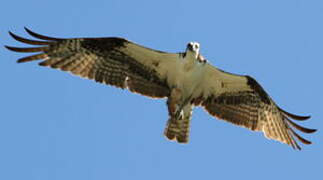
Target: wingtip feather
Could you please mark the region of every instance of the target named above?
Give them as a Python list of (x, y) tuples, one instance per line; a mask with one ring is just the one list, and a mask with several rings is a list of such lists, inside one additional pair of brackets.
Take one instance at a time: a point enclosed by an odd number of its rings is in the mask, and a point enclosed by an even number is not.
[(311, 118), (311, 116), (301, 116), (290, 113), (284, 110), (279, 107), (278, 108), (282, 113), (291, 118), (295, 120), (297, 120), (302, 121), (307, 120)]
[(17, 52), (25, 53), (26, 52), (37, 52), (44, 51), (48, 50), (48, 47), (44, 46), (45, 47), (32, 47), (28, 48), (16, 47), (4, 45), (6, 46), (3, 46), (9, 50)]
[(41, 41), (32, 40), (21, 37), (15, 34), (10, 31), (8, 32), (11, 37), (16, 40), (23, 43), (34, 45), (47, 45), (51, 44), (49, 42)]
[(9, 50), (11, 50), (11, 46), (4, 45), (5, 48)]
[(26, 27), (24, 27), (25, 31), (32, 36), (39, 39), (53, 41), (64, 40), (60, 38), (55, 38), (47, 36), (42, 35), (34, 32), (29, 29)]
[(302, 137), (294, 131), (295, 130), (290, 129), (290, 133), (291, 131), (293, 135), (294, 136), (300, 141), (304, 144), (308, 145), (312, 144), (312, 142)]
[(307, 133), (313, 133), (317, 131), (317, 129), (314, 129), (306, 128), (297, 124), (290, 120), (291, 119), (286, 118), (287, 122), (293, 127), (302, 132)]
[(35, 55), (29, 56), (22, 58), (18, 59), (17, 62), (18, 63), (23, 63), (32, 61), (36, 60), (45, 59), (48, 57), (46, 54), (42, 53), (38, 54)]

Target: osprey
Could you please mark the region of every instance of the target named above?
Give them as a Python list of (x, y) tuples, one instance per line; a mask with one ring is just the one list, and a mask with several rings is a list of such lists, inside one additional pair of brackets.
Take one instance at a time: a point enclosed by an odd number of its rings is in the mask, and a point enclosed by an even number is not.
[(305, 144), (311, 144), (311, 142), (298, 135), (293, 128), (305, 133), (312, 133), (317, 130), (303, 127), (290, 120), (291, 119), (302, 121), (310, 118), (310, 116), (300, 116), (289, 113), (280, 108), (276, 104), (258, 83), (250, 76), (237, 75), (225, 72), (209, 64), (199, 52), (201, 46), (196, 42), (187, 43), (186, 51), (181, 53), (168, 53), (147, 48), (122, 38), (115, 37), (99, 38), (55, 38), (41, 35), (25, 28), (26, 32), (39, 40), (30, 40), (8, 32), (15, 40), (32, 45), (38, 45), (38, 47), (29, 47), (25, 48), (5, 46), (9, 50), (17, 52), (39, 52), (33, 55), (19, 59), (18, 63), (28, 62), (42, 59), (39, 65), (63, 70), (85, 78), (92, 79), (98, 82), (124, 89), (128, 89), (132, 92), (154, 98), (167, 98), (169, 117), (164, 134), (168, 139), (183, 143), (188, 142), (192, 109), (196, 106), (203, 106), (208, 113), (217, 118), (254, 131), (260, 131), (264, 133), (265, 137), (285, 143), (297, 149), (301, 149), (294, 138)]

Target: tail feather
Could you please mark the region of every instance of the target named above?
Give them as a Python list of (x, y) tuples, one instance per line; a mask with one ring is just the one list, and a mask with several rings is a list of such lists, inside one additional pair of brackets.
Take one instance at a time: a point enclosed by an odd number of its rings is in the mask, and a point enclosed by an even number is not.
[(190, 118), (185, 118), (179, 117), (181, 118), (177, 119), (171, 117), (168, 121), (164, 134), (169, 140), (176, 141), (180, 143), (188, 143), (189, 139), (190, 122)]

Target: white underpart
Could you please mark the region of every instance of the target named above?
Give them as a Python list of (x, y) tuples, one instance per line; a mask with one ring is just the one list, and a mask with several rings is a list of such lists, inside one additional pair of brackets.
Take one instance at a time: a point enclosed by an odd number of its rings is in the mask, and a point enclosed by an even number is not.
[(197, 88), (201, 84), (201, 80), (204, 73), (204, 64), (200, 63), (197, 59), (198, 55), (196, 52), (188, 51), (187, 50), (185, 57), (179, 57), (173, 62), (176, 62), (171, 64), (167, 63), (163, 64), (161, 68), (166, 70), (165, 75), (166, 75), (168, 84), (172, 87), (174, 87), (180, 89), (183, 97), (188, 97), (192, 95)]

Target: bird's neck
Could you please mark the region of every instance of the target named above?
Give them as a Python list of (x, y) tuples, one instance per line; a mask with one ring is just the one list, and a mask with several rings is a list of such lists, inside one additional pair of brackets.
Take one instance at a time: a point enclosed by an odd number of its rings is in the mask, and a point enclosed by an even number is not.
[(187, 52), (185, 57), (184, 60), (184, 71), (189, 71), (194, 68), (195, 65), (197, 61), (197, 57), (198, 55), (194, 53), (188, 52)]

